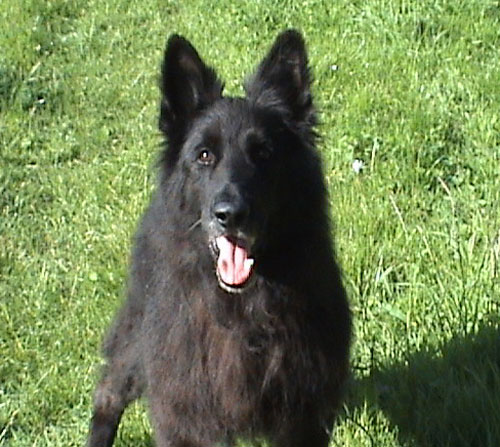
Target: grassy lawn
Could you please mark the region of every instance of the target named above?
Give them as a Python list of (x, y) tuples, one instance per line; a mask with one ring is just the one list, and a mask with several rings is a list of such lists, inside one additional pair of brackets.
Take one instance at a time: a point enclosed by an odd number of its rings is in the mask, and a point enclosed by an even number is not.
[[(176, 32), (189, 37), (203, 56), (218, 68), (230, 94), (242, 94), (241, 78), (251, 70), (280, 30), (292, 26), (304, 31), (316, 80), (315, 93), (321, 112), (321, 147), (330, 191), (337, 243), (355, 318), (352, 382), (331, 446), (500, 447), (500, 1), (494, 0), (338, 0), (246, 0), (238, 1), (178, 0), (4, 0), (0, 2), (0, 190), (0, 446), (82, 446), (90, 417), (92, 392), (101, 366), (99, 343), (123, 295), (130, 242), (138, 218), (148, 201), (155, 176), (154, 164), (160, 139), (156, 124), (158, 107), (157, 78), (166, 35)], [(140, 402), (127, 410), (116, 446), (153, 445), (145, 404)], [(357, 174), (352, 167), (353, 160), (362, 160), (364, 168)]]

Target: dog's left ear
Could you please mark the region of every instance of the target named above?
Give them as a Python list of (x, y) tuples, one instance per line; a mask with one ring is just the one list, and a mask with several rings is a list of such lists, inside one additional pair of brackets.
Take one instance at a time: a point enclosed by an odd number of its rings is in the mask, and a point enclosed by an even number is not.
[(295, 30), (287, 30), (278, 36), (269, 52), (260, 64), (255, 74), (246, 87), (247, 97), (258, 106), (275, 108), (285, 113), (292, 122), (301, 126), (305, 125), (309, 127), (313, 126), (316, 122), (315, 112), (311, 92), (311, 80), (305, 43), (300, 33)]
[(160, 88), (162, 93), (159, 126), (166, 136), (171, 140), (177, 136), (181, 138), (191, 120), (202, 110), (221, 97), (223, 85), (218, 79), (214, 70), (203, 62), (194, 47), (185, 39), (178, 35), (174, 35), (169, 38), (166, 46), (162, 68)]

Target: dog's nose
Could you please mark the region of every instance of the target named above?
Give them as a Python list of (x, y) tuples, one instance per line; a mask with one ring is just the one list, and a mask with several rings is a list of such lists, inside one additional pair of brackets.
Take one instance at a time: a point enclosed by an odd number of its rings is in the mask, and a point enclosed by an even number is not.
[(235, 228), (241, 225), (245, 219), (247, 214), (247, 211), (244, 205), (241, 203), (225, 201), (217, 202), (213, 207), (213, 214), (220, 226), (226, 229), (231, 228)]

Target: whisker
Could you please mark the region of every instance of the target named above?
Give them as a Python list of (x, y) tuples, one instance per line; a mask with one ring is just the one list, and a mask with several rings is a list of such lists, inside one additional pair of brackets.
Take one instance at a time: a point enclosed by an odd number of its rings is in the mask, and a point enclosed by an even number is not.
[(189, 234), (192, 231), (198, 226), (200, 225), (202, 221), (201, 218), (196, 221), (187, 229), (185, 234)]

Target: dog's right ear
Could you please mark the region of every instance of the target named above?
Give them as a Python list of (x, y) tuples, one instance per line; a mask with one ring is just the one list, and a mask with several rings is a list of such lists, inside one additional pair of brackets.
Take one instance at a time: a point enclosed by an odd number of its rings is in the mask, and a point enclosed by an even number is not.
[(222, 84), (218, 79), (214, 70), (206, 65), (201, 59), (194, 47), (184, 37), (174, 35), (169, 38), (166, 46), (162, 68), (160, 89), (162, 94), (159, 124), (160, 130), (171, 140), (176, 140), (175, 135), (182, 136), (188, 124), (199, 112), (222, 96)]
[(247, 97), (259, 106), (281, 109), (288, 117), (290, 121), (299, 127), (309, 130), (316, 124), (316, 116), (311, 91), (311, 79), (306, 48), (303, 38), (298, 31), (291, 29), (280, 34), (276, 39), (270, 50), (258, 67), (257, 71), (246, 87)]

